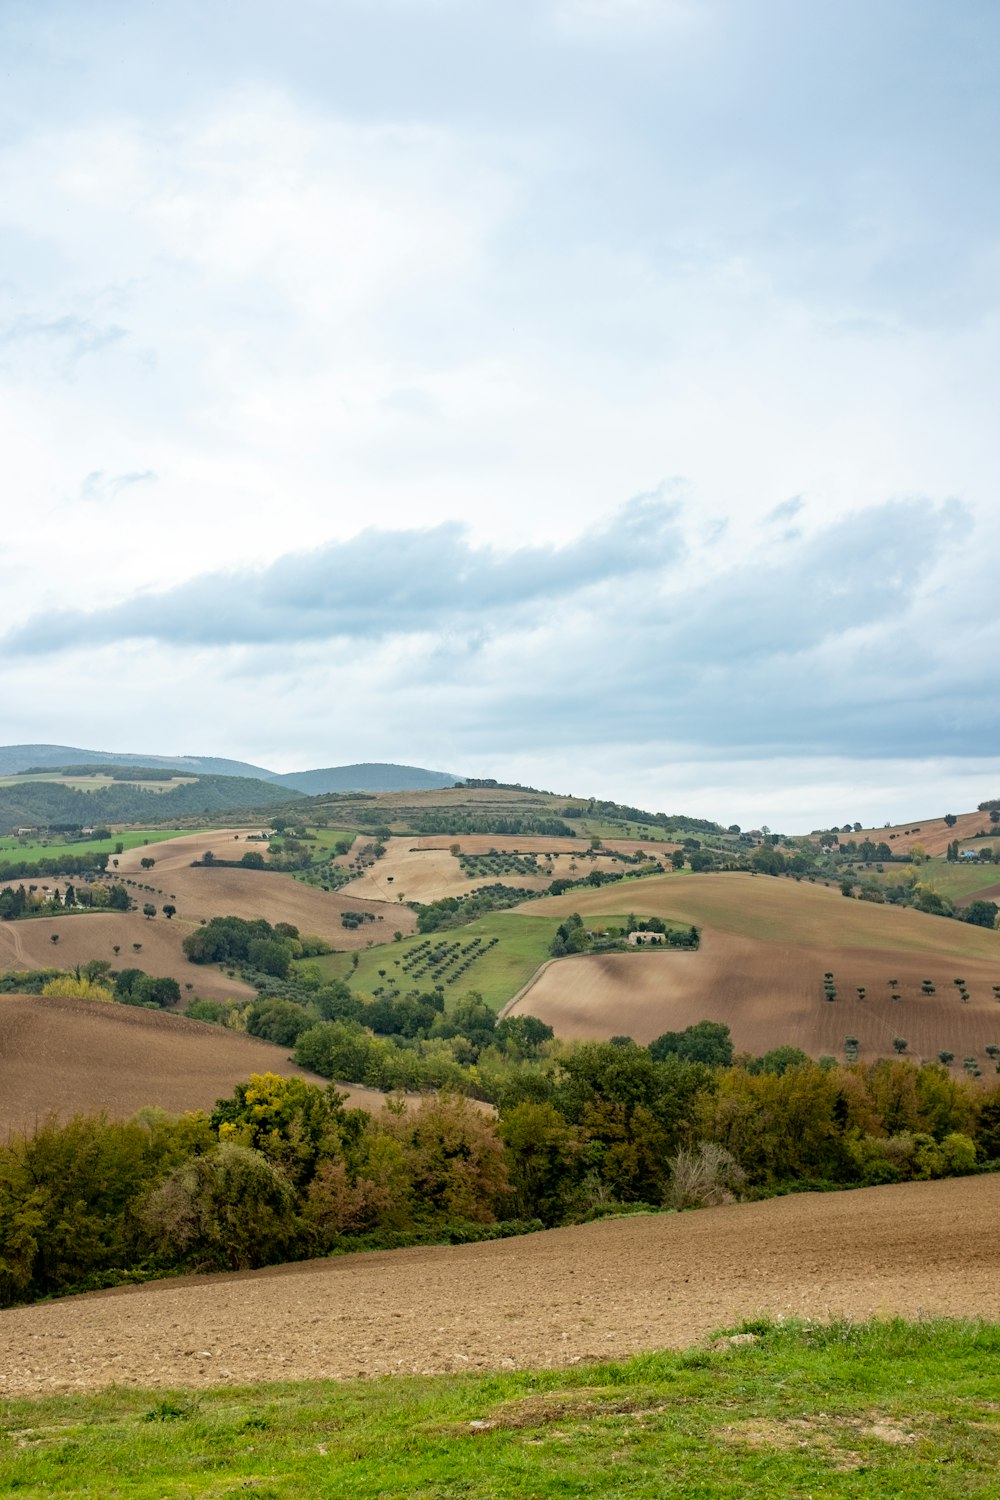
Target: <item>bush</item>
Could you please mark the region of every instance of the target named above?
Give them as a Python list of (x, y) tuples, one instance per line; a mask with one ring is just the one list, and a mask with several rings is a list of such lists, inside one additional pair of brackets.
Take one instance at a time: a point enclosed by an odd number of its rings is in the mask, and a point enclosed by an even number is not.
[(746, 1179), (745, 1174), (735, 1159), (727, 1150), (713, 1142), (701, 1141), (695, 1149), (681, 1148), (671, 1162), (671, 1179), (666, 1199), (669, 1208), (680, 1209), (717, 1206), (735, 1201), (738, 1190), (744, 1186)]

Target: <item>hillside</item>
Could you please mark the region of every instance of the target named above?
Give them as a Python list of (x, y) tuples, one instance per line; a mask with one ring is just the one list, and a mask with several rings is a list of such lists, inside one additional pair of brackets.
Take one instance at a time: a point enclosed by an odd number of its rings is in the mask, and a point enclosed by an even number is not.
[(846, 843), (853, 840), (860, 844), (866, 838), (876, 843), (886, 841), (894, 856), (907, 855), (916, 847), (922, 848), (928, 856), (944, 856), (951, 841), (957, 840), (962, 844), (984, 834), (988, 842), (992, 836), (1000, 847), (1000, 826), (992, 822), (988, 810), (955, 814), (953, 823), (946, 822), (945, 816), (919, 818), (893, 825), (841, 833), (840, 837)]
[(146, 753), (97, 751), (68, 746), (37, 744), (0, 746), (0, 776), (18, 774), (33, 768), (122, 765), (174, 769), (203, 777), (217, 776), (266, 781), (286, 788), (289, 795), (299, 792), (310, 795), (348, 791), (377, 792), (452, 786), (461, 779), (450, 773), (394, 763), (360, 763), (287, 773), (280, 773), (243, 761), (207, 756), (168, 756)]
[[(782, 1198), (679, 1215), (643, 1216), (555, 1230), (492, 1243), (359, 1254), (236, 1274), (190, 1277), (0, 1312), (0, 1331), (5, 1351), (0, 1386), (2, 1396), (123, 1386), (170, 1388), (511, 1369), (516, 1366), (551, 1368), (685, 1345), (745, 1318), (846, 1318), (853, 1324), (870, 1316), (1000, 1318), (1000, 1175)], [(458, 1431), (469, 1441), (472, 1410)]]
[(110, 784), (96, 772), (93, 790), (80, 790), (86, 778), (75, 777), (72, 785), (59, 780), (53, 770), (53, 780), (38, 780), (27, 776), (0, 786), (0, 830), (28, 826), (87, 825), (171, 821), (181, 824), (215, 813), (249, 812), (287, 803), (288, 792), (265, 781), (246, 778), (199, 775), (175, 785), (163, 783), (163, 790), (153, 790), (142, 782), (142, 768), (134, 768), (135, 781), (115, 780)]
[[(702, 930), (698, 952), (645, 952), (564, 958), (546, 967), (518, 998), (514, 1010), (537, 1016), (567, 1039), (627, 1034), (642, 1043), (707, 1018), (730, 1025), (736, 1048), (758, 1054), (791, 1043), (812, 1055), (844, 1056), (846, 1037), (857, 1037), (860, 1057), (895, 1056), (894, 1039), (906, 1039), (906, 1055), (931, 1060), (943, 1049), (958, 1060), (974, 1055), (984, 1071), (993, 1069), (984, 1048), (1000, 1043), (1000, 934), (916, 911), (850, 900), (826, 885), (738, 873), (656, 876), (622, 889), (605, 886), (532, 902), (520, 910), (537, 918), (579, 912), (587, 919), (632, 911), (694, 923)], [(836, 999), (824, 998), (824, 975), (833, 973)], [(955, 979), (964, 979), (970, 999), (962, 1001)]]
[[(74, 1114), (104, 1111), (113, 1117), (126, 1118), (145, 1106), (157, 1106), (172, 1112), (209, 1109), (251, 1073), (269, 1071), (286, 1077), (299, 1076), (325, 1087), (327, 1082), (290, 1062), (286, 1049), (224, 1028), (160, 1012), (102, 1002), (39, 996), (0, 996), (0, 1140), (11, 1130), (28, 1129), (51, 1112), (66, 1120)], [(350, 1103), (360, 1107), (382, 1108), (384, 1094), (351, 1086)]]

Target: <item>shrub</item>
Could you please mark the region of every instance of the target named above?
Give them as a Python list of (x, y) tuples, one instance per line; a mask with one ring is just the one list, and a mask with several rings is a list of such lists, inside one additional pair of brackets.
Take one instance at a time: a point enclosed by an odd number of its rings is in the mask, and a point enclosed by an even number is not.
[(671, 1178), (666, 1199), (668, 1206), (678, 1209), (717, 1206), (735, 1201), (736, 1194), (746, 1181), (745, 1174), (735, 1159), (727, 1150), (713, 1142), (701, 1141), (695, 1149), (682, 1148), (670, 1162)]

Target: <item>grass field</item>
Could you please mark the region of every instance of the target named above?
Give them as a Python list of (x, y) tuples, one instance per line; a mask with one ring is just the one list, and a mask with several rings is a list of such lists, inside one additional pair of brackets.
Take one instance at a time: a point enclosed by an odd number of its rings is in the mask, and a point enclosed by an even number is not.
[[(969, 863), (965, 864), (953, 863), (935, 858), (919, 868), (920, 880), (953, 902), (964, 905), (977, 898), (982, 892), (984, 899), (1000, 899), (995, 893), (1000, 887), (1000, 867), (994, 864)], [(884, 878), (891, 879), (891, 866)]]
[[(402, 963), (423, 942), (457, 942), (466, 947), (478, 936), (484, 947), (495, 936), (499, 941), (467, 970), (459, 982), (446, 984), (446, 996), (456, 998), (475, 989), (492, 1008), (499, 1010), (532, 976), (548, 957), (551, 942), (561, 918), (548, 918), (507, 911), (495, 913), (456, 930), (423, 936), (418, 935), (359, 951), (357, 969), (352, 971), (352, 955), (344, 952), (302, 962), (323, 974), (346, 980), (355, 992), (370, 998), (376, 988), (394, 982), (403, 990), (430, 988), (438, 981), (429, 976), (412, 979), (402, 973)], [(385, 978), (379, 974), (380, 968), (386, 970)]]
[(95, 852), (110, 854), (118, 843), (122, 843), (125, 850), (182, 837), (197, 836), (208, 830), (170, 829), (138, 829), (115, 833), (110, 840), (85, 840), (66, 842), (57, 839), (35, 840), (21, 840), (11, 836), (0, 838), (0, 863), (19, 861), (37, 861), (43, 858), (53, 858), (63, 855), (77, 855)]
[(572, 1496), (667, 1497), (809, 1496), (817, 1500), (996, 1496), (1000, 1427), (1000, 1327), (970, 1322), (775, 1324), (762, 1321), (719, 1337), (710, 1346), (567, 1370), (344, 1383), (315, 1382), (169, 1392), (117, 1387), (100, 1394), (9, 1400), (0, 1409), (0, 1486), (20, 1496), (102, 1496), (102, 1500), (256, 1496), (261, 1500), (293, 1500), (332, 1495), (368, 1500), (456, 1497), (475, 1500), (561, 1500)]

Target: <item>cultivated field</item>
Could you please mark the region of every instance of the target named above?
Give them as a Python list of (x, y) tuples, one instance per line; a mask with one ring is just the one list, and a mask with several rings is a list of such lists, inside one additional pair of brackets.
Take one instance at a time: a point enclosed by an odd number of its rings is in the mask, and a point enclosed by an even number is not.
[(642, 1216), (466, 1246), (379, 1252), (241, 1274), (177, 1279), (0, 1312), (0, 1337), (5, 1351), (0, 1386), (4, 1396), (121, 1385), (206, 1387), (254, 1382), (558, 1366), (689, 1344), (712, 1330), (755, 1315), (863, 1319), (873, 1316), (1000, 1318), (1000, 1175), (782, 1198), (680, 1215)]
[[(168, 922), (162, 915), (149, 921), (140, 912), (102, 912), (0, 922), (0, 970), (28, 970), (77, 967), (93, 959), (106, 960), (116, 969), (135, 966), (154, 976), (175, 978), (183, 989), (190, 984), (192, 994), (214, 999), (253, 998), (255, 992), (242, 981), (230, 978), (215, 966), (193, 965), (182, 952), (181, 940), (196, 924), (176, 918)], [(53, 933), (60, 939), (56, 945), (50, 941)]]
[[(992, 1068), (983, 1048), (1000, 1043), (1000, 1007), (992, 987), (1000, 983), (1000, 934), (905, 909), (847, 900), (834, 888), (743, 874), (655, 877), (620, 891), (611, 887), (546, 899), (523, 909), (538, 917), (579, 911), (584, 917), (631, 911), (695, 922), (703, 931), (699, 951), (571, 957), (548, 965), (511, 1008), (540, 1017), (566, 1039), (628, 1034), (641, 1043), (706, 1018), (729, 1024), (737, 1049), (760, 1053), (782, 1044), (796, 1045), (812, 1055), (843, 1056), (846, 1037), (857, 1037), (862, 1057), (895, 1056), (894, 1038), (907, 1040), (906, 1056), (933, 1059), (942, 1048), (955, 1054), (959, 1067), (966, 1056), (975, 1055), (984, 1071)], [(824, 974), (832, 972), (838, 996), (832, 1003), (824, 999)], [(962, 1002), (955, 978), (965, 980), (969, 1001)], [(922, 992), (925, 978), (934, 982), (933, 994)]]
[[(64, 1119), (78, 1113), (105, 1111), (112, 1117), (126, 1118), (145, 1106), (159, 1106), (172, 1112), (209, 1109), (252, 1073), (269, 1071), (286, 1077), (299, 1076), (324, 1087), (328, 1082), (289, 1062), (287, 1049), (216, 1026), (165, 1013), (101, 1002), (61, 999), (53, 997), (0, 995), (0, 1139), (12, 1129), (28, 1129), (51, 1112)], [(344, 1085), (352, 1105), (380, 1110), (386, 1097), (374, 1090)]]
[[(291, 875), (263, 870), (209, 867), (192, 868), (192, 860), (201, 858), (208, 849), (221, 859), (239, 859), (247, 849), (262, 849), (260, 844), (245, 844), (246, 830), (222, 829), (173, 840), (151, 852), (138, 847), (119, 857), (118, 869), (109, 871), (110, 879), (124, 876), (153, 887), (153, 894), (130, 890), (141, 905), (146, 896), (160, 906), (166, 899), (175, 901), (180, 921), (194, 922), (220, 915), (292, 923), (302, 932), (321, 936), (338, 949), (363, 948), (371, 939), (386, 941), (396, 929), (413, 933), (416, 924), (413, 912), (393, 899), (374, 902), (340, 892), (327, 892), (294, 879)], [(341, 925), (341, 913), (345, 911), (370, 912), (375, 920), (349, 930)], [(140, 865), (142, 857), (154, 857), (155, 867), (145, 872)]]
[[(594, 869), (607, 871), (628, 869), (610, 852), (598, 852), (592, 859), (587, 841), (494, 835), (456, 835), (454, 839), (439, 836), (420, 838), (394, 837), (386, 842), (386, 853), (348, 887), (352, 896), (372, 901), (397, 902), (400, 896), (426, 904), (448, 897), (459, 897), (479, 888), (498, 882), (531, 890), (546, 890), (554, 878), (582, 878)], [(539, 868), (537, 874), (506, 872), (471, 875), (464, 871), (458, 858), (449, 851), (456, 844), (463, 854), (484, 856), (492, 853), (535, 855)], [(622, 851), (633, 852), (642, 847), (637, 841), (617, 841)]]
[[(916, 819), (906, 823), (841, 834), (840, 838), (845, 843), (852, 839), (859, 843), (866, 838), (876, 843), (887, 841), (894, 854), (907, 854), (915, 846), (920, 845), (930, 856), (942, 856), (946, 854), (948, 844), (956, 839), (960, 841), (972, 839), (979, 830), (991, 831), (992, 827), (989, 812), (976, 812), (957, 814), (954, 826), (946, 824), (943, 817)], [(996, 830), (996, 840), (1000, 846), (1000, 829)]]

